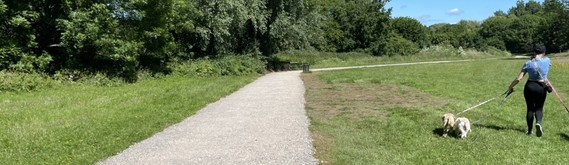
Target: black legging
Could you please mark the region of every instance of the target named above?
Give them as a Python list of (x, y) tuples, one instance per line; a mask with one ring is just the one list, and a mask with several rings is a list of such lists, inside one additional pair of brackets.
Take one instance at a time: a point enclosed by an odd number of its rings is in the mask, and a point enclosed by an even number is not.
[(524, 95), (527, 107), (526, 122), (527, 120), (528, 131), (531, 132), (533, 127), (533, 122), (535, 116), (536, 123), (537, 123), (541, 124), (543, 115), (543, 109), (544, 103), (546, 99), (547, 94), (544, 87), (542, 83), (534, 81), (527, 81), (524, 88)]

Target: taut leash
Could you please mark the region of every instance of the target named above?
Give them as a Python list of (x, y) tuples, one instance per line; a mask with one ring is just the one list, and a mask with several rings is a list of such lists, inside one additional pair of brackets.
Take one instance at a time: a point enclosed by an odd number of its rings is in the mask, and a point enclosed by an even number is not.
[[(509, 98), (510, 94), (514, 92), (515, 91), (510, 91), (512, 92), (507, 93), (505, 97), (502, 100), (497, 107), (501, 107), (507, 100)], [(473, 122), (473, 123), (477, 123), (482, 121), (486, 119), (487, 117), (491, 115), (491, 113), (487, 113), (487, 114), (478, 120)]]
[(463, 113), (474, 109), (489, 102), (494, 100), (504, 95), (505, 95), (507, 96), (503, 99), (501, 104), (503, 104), (507, 98), (513, 91), (509, 92), (507, 91), (503, 93), (487, 100), (480, 103), (469, 108), (468, 108), (465, 110), (461, 112), (456, 115), (457, 116)]

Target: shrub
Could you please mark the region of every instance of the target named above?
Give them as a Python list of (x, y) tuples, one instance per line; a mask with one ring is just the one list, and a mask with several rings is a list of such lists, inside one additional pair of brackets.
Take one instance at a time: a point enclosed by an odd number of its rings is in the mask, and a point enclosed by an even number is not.
[(490, 46), (491, 47), (487, 47), (485, 51), (483, 51), (491, 55), (498, 56), (511, 56), (511, 53), (507, 51), (501, 50), (497, 48)]
[(233, 55), (228, 56), (224, 56), (215, 62), (216, 66), (221, 69), (221, 75), (246, 75), (256, 73), (262, 73), (265, 71), (266, 61), (262, 60), (257, 56), (251, 55), (243, 55), (239, 56)]
[(114, 76), (110, 76), (104, 73), (99, 72), (91, 73), (86, 71), (70, 70), (60, 70), (54, 74), (51, 78), (55, 81), (59, 82), (61, 84), (67, 84), (67, 85), (71, 84), (82, 85), (105, 86), (118, 86), (123, 84), (126, 82), (120, 77)]
[(216, 68), (212, 60), (208, 58), (204, 58), (196, 60), (192, 60), (184, 62), (173, 63), (170, 67), (173, 73), (173, 74), (187, 76), (202, 76), (200, 77), (208, 76), (212, 76), (221, 75), (221, 70), (218, 68)]
[(496, 57), (503, 57), (512, 55), (509, 52), (497, 49), (493, 47), (489, 47), (484, 51), (479, 51), (472, 49), (467, 49), (465, 50), (460, 47), (457, 49), (451, 46), (447, 45), (437, 45), (422, 49), (416, 56), (421, 57), (461, 57), (465, 58)]
[(57, 84), (55, 81), (48, 76), (42, 74), (34, 73), (15, 72), (5, 71), (0, 71), (0, 79), (2, 80), (0, 83), (0, 92), (28, 92), (40, 89), (47, 88), (51, 87)]
[(307, 63), (312, 65), (322, 63), (322, 61), (347, 61), (355, 59), (364, 59), (372, 57), (370, 54), (355, 52), (338, 53), (330, 52), (307, 51), (299, 50), (290, 50), (286, 51), (273, 55), (278, 60), (284, 62), (288, 62)]
[(447, 45), (437, 45), (429, 47), (422, 49), (419, 53), (418, 51), (417, 56), (430, 57), (447, 57), (460, 56), (464, 55), (464, 50), (454, 48), (454, 47)]
[(413, 42), (399, 36), (395, 37), (390, 38), (385, 48), (385, 55), (391, 56), (395, 55), (408, 56), (413, 55), (419, 52), (420, 50), (417, 44), (413, 43)]
[(265, 71), (266, 63), (261, 57), (253, 55), (228, 55), (215, 59), (205, 58), (194, 60), (187, 61), (183, 62), (175, 62), (170, 64), (169, 67), (172, 70), (173, 74), (188, 76), (210, 77), (213, 76), (224, 76), (245, 75), (257, 73), (262, 73)]
[(20, 72), (26, 72), (30, 73), (36, 70), (40, 71), (44, 71), (52, 60), (52, 58), (47, 52), (43, 52), (40, 56), (36, 56), (30, 53), (25, 53), (22, 49), (15, 47), (12, 46), (0, 48), (0, 70), (4, 69), (8, 69)]

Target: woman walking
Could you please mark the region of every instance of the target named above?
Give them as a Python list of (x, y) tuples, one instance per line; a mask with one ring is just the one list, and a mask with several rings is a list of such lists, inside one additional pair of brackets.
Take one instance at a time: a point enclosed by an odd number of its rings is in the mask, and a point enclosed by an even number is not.
[(534, 54), (531, 59), (526, 62), (523, 66), (519, 75), (512, 82), (509, 87), (508, 92), (513, 91), (513, 87), (518, 84), (521, 79), (523, 79), (526, 74), (529, 74), (529, 77), (524, 87), (524, 97), (526, 102), (527, 110), (526, 116), (527, 128), (527, 134), (530, 135), (532, 134), (534, 118), (536, 121), (536, 136), (541, 137), (543, 133), (542, 121), (543, 115), (543, 109), (547, 94), (546, 92), (551, 92), (551, 89), (547, 83), (547, 76), (549, 71), (550, 65), (550, 59), (545, 56), (546, 51), (545, 46), (541, 45), (537, 45), (534, 49)]

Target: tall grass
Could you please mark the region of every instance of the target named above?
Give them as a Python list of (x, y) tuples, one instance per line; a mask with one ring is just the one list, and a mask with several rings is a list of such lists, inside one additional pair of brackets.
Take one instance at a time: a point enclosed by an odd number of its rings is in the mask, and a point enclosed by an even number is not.
[(160, 79), (149, 79), (133, 84), (125, 84), (114, 86), (70, 85), (41, 90), (33, 92), (15, 93), (0, 93), (0, 164), (91, 164), (117, 153), (123, 150), (133, 143), (143, 140), (171, 125), (177, 123), (190, 116), (207, 104), (231, 93), (256, 78), (255, 74), (246, 76), (232, 76), (201, 78), (178, 76), (167, 76)]
[[(569, 115), (557, 102), (554, 95), (548, 95), (544, 112), (544, 134), (541, 138), (526, 135), (525, 106), (523, 95), (523, 82), (516, 86), (516, 91), (501, 107), (498, 101), (494, 101), (461, 115), (470, 119), (473, 123), (473, 131), (466, 140), (455, 138), (442, 138), (440, 134), (442, 130), (441, 115), (446, 112), (457, 113), (503, 92), (518, 73), (524, 60), (482, 60), (472, 62), (359, 69), (319, 73), (319, 78), (333, 87), (327, 88), (308, 88), (307, 101), (308, 113), (311, 119), (311, 131), (323, 139), (314, 143), (319, 145), (316, 149), (324, 163), (339, 164), (511, 164), (563, 164), (569, 161), (566, 151), (569, 147)], [(398, 106), (387, 108), (378, 108), (374, 105), (382, 105), (377, 98), (362, 102), (342, 104), (338, 109), (346, 110), (337, 117), (325, 117), (313, 112), (319, 109), (323, 98), (314, 93), (336, 90), (347, 83), (349, 87), (361, 84), (381, 86), (395, 84), (400, 87), (413, 89), (417, 92), (432, 95), (433, 99), (446, 100), (448, 104), (433, 104), (416, 107)], [(555, 63), (555, 59), (549, 77), (566, 101), (568, 100), (569, 87), (565, 82), (569, 81), (569, 64)], [(376, 111), (386, 117), (370, 116), (356, 119), (345, 116), (360, 112), (348, 111), (356, 106), (361, 107), (366, 105), (370, 106), (367, 110)], [(406, 98), (398, 104), (414, 104), (424, 98), (404, 97), (409, 95), (405, 91), (384, 95), (386, 102), (393, 101), (396, 95)], [(328, 100), (327, 105), (339, 105), (343, 100)], [(353, 97), (359, 97), (364, 93), (351, 93)]]
[(295, 50), (282, 52), (275, 55), (279, 60), (284, 61), (310, 64), (312, 68), (340, 67), (343, 66), (353, 66), (368, 65), (401, 62), (415, 62), (422, 61), (445, 60), (472, 59), (495, 58), (502, 58), (511, 56), (510, 53), (493, 48), (489, 48), (488, 50), (483, 52), (469, 49), (465, 50), (461, 48), (455, 48), (447, 46), (434, 46), (423, 49), (417, 54), (410, 56), (373, 56), (370, 54), (357, 52), (339, 53), (322, 52), (312, 51), (303, 51)]

